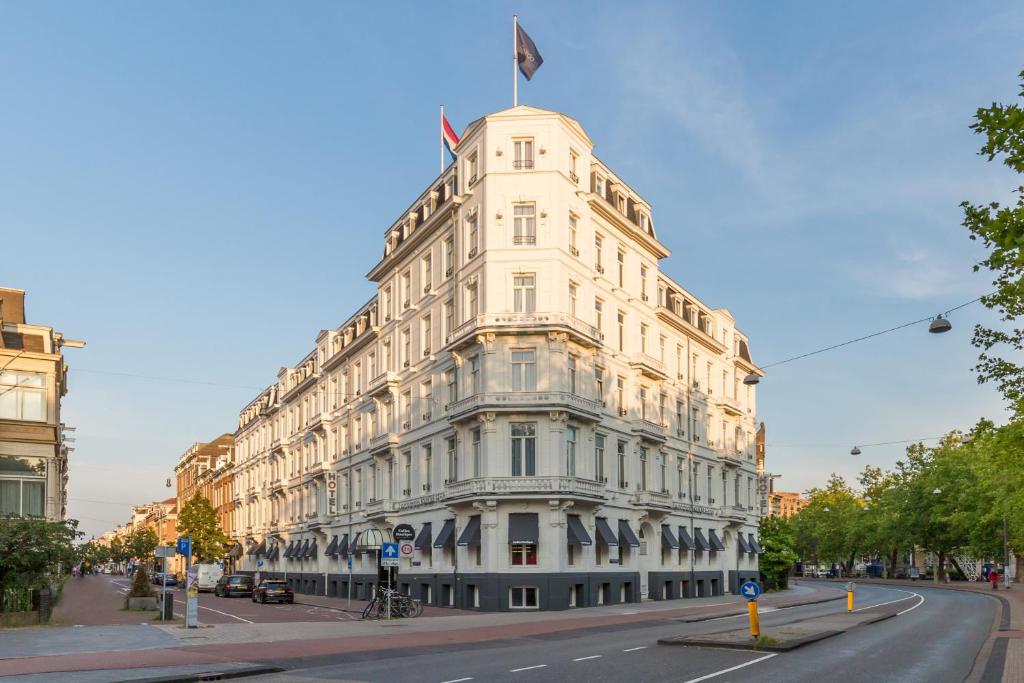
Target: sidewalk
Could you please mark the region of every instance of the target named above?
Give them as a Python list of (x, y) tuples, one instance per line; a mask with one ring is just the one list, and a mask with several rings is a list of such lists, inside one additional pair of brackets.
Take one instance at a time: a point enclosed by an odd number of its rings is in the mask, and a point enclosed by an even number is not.
[[(295, 622), (284, 624), (220, 624), (189, 631), (176, 626), (133, 627), (148, 634), (159, 634), (163, 642), (159, 645), (148, 639), (141, 649), (123, 648), (115, 654), (105, 633), (89, 652), (80, 648), (75, 654), (64, 648), (67, 636), (82, 637), (99, 628), (49, 629), (45, 638), (54, 654), (47, 656), (24, 656), (0, 641), (0, 676), (34, 674), (52, 672), (76, 672), (248, 662), (255, 663), (295, 658), (415, 647), (448, 646), (453, 644), (494, 641), (642, 622), (668, 621), (696, 614), (729, 614), (746, 601), (739, 596), (730, 595), (713, 598), (625, 604), (560, 612), (504, 613), (461, 613), (442, 618), (403, 620), (388, 622)], [(789, 592), (764, 597), (766, 604), (785, 606), (841, 597), (844, 593), (830, 586), (797, 585)], [(76, 680), (71, 674), (60, 677), (66, 681)]]
[[(1024, 683), (1024, 584), (1016, 583), (1008, 591), (1001, 586), (998, 590), (992, 590), (989, 583), (971, 582), (953, 582), (946, 584), (929, 581), (920, 581), (884, 579), (864, 579), (854, 581), (859, 583), (953, 590), (977, 592), (999, 601), (1001, 607), (994, 621), (988, 640), (979, 653), (967, 683)], [(842, 582), (816, 581), (825, 585), (842, 586)]]

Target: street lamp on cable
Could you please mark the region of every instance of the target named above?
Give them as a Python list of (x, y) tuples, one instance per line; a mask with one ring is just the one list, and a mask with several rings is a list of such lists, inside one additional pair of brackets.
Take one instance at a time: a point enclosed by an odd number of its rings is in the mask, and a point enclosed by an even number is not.
[(853, 456), (857, 456), (861, 454), (861, 449), (860, 451), (859, 447), (856, 446), (851, 449), (850, 454)]
[(947, 332), (951, 330), (951, 324), (948, 319), (944, 318), (941, 313), (929, 323), (929, 332), (935, 334), (939, 334)]

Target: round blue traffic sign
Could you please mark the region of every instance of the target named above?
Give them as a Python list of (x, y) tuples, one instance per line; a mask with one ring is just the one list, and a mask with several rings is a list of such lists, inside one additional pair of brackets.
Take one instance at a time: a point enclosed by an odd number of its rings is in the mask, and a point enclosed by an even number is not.
[(761, 593), (761, 588), (758, 583), (751, 581), (747, 581), (740, 586), (740, 595), (749, 600), (756, 600)]

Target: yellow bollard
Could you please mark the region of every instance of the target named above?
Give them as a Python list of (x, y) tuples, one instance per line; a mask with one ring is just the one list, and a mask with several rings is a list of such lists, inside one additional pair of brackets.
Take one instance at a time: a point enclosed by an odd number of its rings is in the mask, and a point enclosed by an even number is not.
[(748, 603), (749, 618), (750, 624), (750, 629), (752, 637), (756, 639), (760, 636), (758, 611), (757, 610), (757, 600), (749, 600)]
[(854, 609), (854, 586), (853, 582), (848, 582), (846, 586), (847, 592), (847, 608), (848, 612), (852, 612)]

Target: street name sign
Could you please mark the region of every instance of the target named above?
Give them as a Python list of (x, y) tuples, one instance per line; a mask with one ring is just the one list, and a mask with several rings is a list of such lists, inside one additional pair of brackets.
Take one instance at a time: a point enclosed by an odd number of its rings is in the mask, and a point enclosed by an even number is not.
[(380, 567), (395, 567), (399, 566), (400, 549), (398, 543), (392, 543), (386, 542), (381, 544), (381, 556)]
[(761, 593), (761, 588), (759, 584), (751, 581), (747, 581), (741, 585), (740, 590), (741, 596), (749, 600), (756, 600)]

